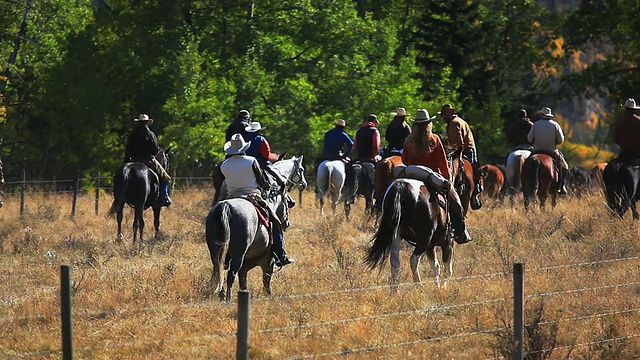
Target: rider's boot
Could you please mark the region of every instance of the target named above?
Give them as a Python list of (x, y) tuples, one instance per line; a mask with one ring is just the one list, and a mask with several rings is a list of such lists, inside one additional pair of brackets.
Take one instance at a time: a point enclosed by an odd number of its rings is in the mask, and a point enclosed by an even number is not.
[(166, 180), (162, 178), (160, 181), (160, 198), (158, 202), (160, 207), (161, 206), (168, 206), (172, 204), (172, 201), (169, 196), (169, 184)]
[(472, 164), (473, 172), (473, 177), (475, 184), (475, 193), (480, 193), (484, 190), (482, 185), (480, 172), (479, 167), (480, 166), (478, 162), (476, 162)]
[(284, 249), (284, 239), (283, 234), (279, 226), (273, 226), (272, 230), (273, 236), (273, 243), (271, 249), (274, 256), (274, 262), (276, 266), (281, 267), (295, 262), (295, 260), (288, 257)]

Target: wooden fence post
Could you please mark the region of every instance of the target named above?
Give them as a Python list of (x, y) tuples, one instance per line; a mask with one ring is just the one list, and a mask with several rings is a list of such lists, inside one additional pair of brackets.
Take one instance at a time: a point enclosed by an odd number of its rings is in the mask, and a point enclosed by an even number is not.
[(513, 322), (514, 326), (514, 360), (523, 360), (523, 338), (524, 316), (524, 310), (523, 306), (524, 298), (523, 283), (524, 267), (524, 263), (514, 263), (514, 269), (513, 273), (514, 281), (514, 318)]
[(62, 358), (65, 360), (71, 360), (73, 357), (72, 322), (71, 299), (71, 291), (70, 268), (68, 265), (61, 265), (61, 313), (62, 335)]
[(238, 290), (238, 309), (237, 332), (237, 341), (236, 360), (248, 360), (249, 334), (249, 318), (250, 296), (249, 290)]
[(21, 191), (20, 200), (20, 216), (23, 217), (24, 215), (25, 205), (25, 201), (26, 181), (26, 170), (23, 166), (22, 173)]
[(95, 191), (95, 215), (98, 215), (99, 211), (99, 200), (101, 181), (101, 173), (99, 172), (98, 171), (97, 175)]
[(72, 203), (71, 218), (73, 221), (75, 218), (75, 216), (77, 204), (77, 200), (79, 188), (80, 180), (80, 172), (78, 172), (76, 178), (74, 186), (73, 199)]

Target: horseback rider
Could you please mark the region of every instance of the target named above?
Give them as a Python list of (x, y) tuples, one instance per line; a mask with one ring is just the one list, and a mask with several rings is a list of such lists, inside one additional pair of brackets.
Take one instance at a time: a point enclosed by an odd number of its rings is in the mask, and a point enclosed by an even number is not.
[(441, 108), (440, 114), (447, 125), (446, 130), (449, 148), (453, 150), (458, 150), (462, 149), (462, 153), (471, 163), (473, 171), (473, 178), (475, 185), (474, 197), (483, 191), (480, 179), (481, 175), (479, 168), (479, 162), (477, 156), (477, 151), (472, 130), (466, 121), (459, 116), (454, 108), (449, 104), (444, 104)]
[(562, 153), (556, 147), (564, 142), (564, 134), (560, 125), (553, 119), (554, 115), (549, 107), (543, 107), (538, 111), (539, 119), (533, 125), (527, 136), (528, 141), (533, 145), (533, 152), (547, 153), (553, 157), (559, 166), (558, 179), (558, 194), (567, 194), (566, 183), (566, 179), (569, 167)]
[[(447, 179), (451, 178), (446, 155), (443, 145), (439, 137), (432, 132), (432, 121), (436, 116), (430, 117), (428, 111), (424, 109), (417, 109), (416, 116), (412, 121), (412, 132), (404, 143), (402, 158), (404, 165), (420, 165), (425, 166), (445, 177)], [(458, 243), (465, 243), (471, 241), (471, 237), (466, 229), (462, 204), (458, 195), (451, 183), (447, 183), (447, 193), (449, 201), (449, 213), (451, 217), (451, 224), (454, 231), (454, 240)]]
[(356, 153), (355, 161), (361, 164), (363, 169), (369, 178), (373, 178), (375, 163), (381, 160), (381, 156), (379, 155), (380, 147), (380, 133), (377, 127), (378, 123), (377, 115), (373, 114), (370, 114), (367, 119), (360, 126), (355, 135), (355, 139), (353, 148)]
[(346, 126), (346, 122), (342, 119), (338, 119), (334, 124), (334, 128), (327, 131), (324, 135), (322, 154), (319, 163), (325, 160), (346, 160), (353, 147), (354, 143), (352, 139), (344, 130)]
[(247, 136), (247, 132), (246, 132), (245, 128), (250, 125), (251, 121), (251, 114), (246, 110), (240, 110), (231, 124), (227, 127), (225, 141), (230, 141), (232, 134), (240, 133), (246, 140)]
[(141, 162), (147, 164), (158, 176), (160, 184), (160, 197), (157, 205), (162, 206), (169, 206), (172, 202), (168, 193), (168, 186), (171, 179), (169, 175), (155, 157), (159, 151), (159, 147), (156, 135), (149, 127), (154, 121), (146, 114), (140, 114), (139, 118), (134, 119), (135, 124), (128, 138), (126, 146), (124, 162)]
[(250, 142), (250, 145), (246, 151), (246, 155), (252, 156), (256, 158), (260, 166), (267, 172), (272, 175), (274, 179), (282, 190), (285, 186), (284, 180), (271, 167), (272, 162), (278, 160), (278, 155), (271, 152), (271, 148), (269, 142), (261, 133), (262, 127), (259, 122), (252, 122), (247, 126), (245, 127), (246, 135), (245, 139)]
[(394, 117), (387, 127), (385, 133), (385, 139), (387, 142), (387, 152), (385, 156), (401, 155), (403, 150), (405, 140), (411, 133), (411, 127), (404, 120), (411, 114), (407, 114), (405, 108), (399, 107), (395, 113), (391, 113)]
[(507, 141), (511, 143), (515, 150), (526, 150), (533, 151), (533, 146), (529, 142), (527, 138), (529, 132), (533, 126), (533, 122), (529, 118), (526, 110), (521, 108), (517, 119), (509, 124), (505, 129), (505, 134)]
[(226, 159), (220, 164), (220, 169), (225, 179), (227, 190), (227, 198), (247, 197), (251, 202), (256, 202), (268, 212), (272, 224), (271, 228), (273, 240), (272, 251), (274, 256), (275, 264), (280, 267), (293, 263), (295, 260), (288, 257), (284, 249), (284, 239), (282, 226), (283, 222), (268, 205), (262, 196), (262, 190), (266, 191), (270, 189), (270, 185), (265, 174), (256, 157), (247, 155), (246, 152), (252, 144), (252, 141), (246, 142), (240, 133), (232, 135), (229, 141), (225, 143), (224, 150), (227, 154)]
[(635, 113), (640, 107), (636, 105), (636, 101), (632, 98), (627, 98), (625, 105), (625, 110), (623, 116), (616, 122), (614, 132), (614, 142), (620, 146), (620, 151), (619, 158), (636, 158), (640, 157), (640, 141), (638, 140), (640, 137), (640, 117)]

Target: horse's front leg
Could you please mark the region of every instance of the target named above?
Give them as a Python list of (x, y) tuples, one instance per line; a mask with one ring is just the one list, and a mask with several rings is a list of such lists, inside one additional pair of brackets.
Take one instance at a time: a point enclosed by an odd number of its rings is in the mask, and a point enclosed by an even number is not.
[(156, 239), (158, 239), (159, 235), (160, 219), (160, 215), (162, 207), (153, 207), (154, 219), (155, 240)]
[(262, 273), (263, 286), (265, 291), (268, 296), (271, 296), (271, 282), (273, 271), (273, 261), (272, 263), (271, 258), (269, 255), (268, 260), (264, 260), (261, 265)]

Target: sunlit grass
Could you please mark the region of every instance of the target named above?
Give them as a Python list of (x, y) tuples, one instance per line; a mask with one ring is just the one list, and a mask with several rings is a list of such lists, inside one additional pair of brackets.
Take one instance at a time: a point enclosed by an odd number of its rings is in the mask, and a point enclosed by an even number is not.
[[(298, 261), (273, 275), (271, 300), (264, 295), (259, 268), (248, 273), (251, 296), (251, 359), (273, 359), (328, 354), (327, 358), (361, 359), (380, 358), (410, 358), (479, 359), (504, 356), (509, 348), (513, 302), (512, 263), (524, 262), (527, 323), (538, 323), (531, 336), (539, 336), (540, 349), (528, 344), (530, 351), (556, 348), (551, 359), (592, 354), (593, 358), (631, 358), (639, 356), (640, 310), (615, 314), (611, 312), (640, 308), (639, 262), (639, 223), (609, 217), (600, 194), (578, 199), (561, 198), (556, 209), (536, 210), (525, 216), (521, 202), (514, 208), (487, 200), (483, 209), (470, 213), (468, 221), (474, 242), (456, 247), (453, 279), (445, 290), (436, 288), (427, 260), (422, 261), (423, 286), (412, 285), (408, 259), (411, 248), (403, 247), (402, 285), (395, 294), (390, 294), (388, 261), (382, 269), (369, 271), (363, 264), (364, 252), (373, 234), (359, 200), (348, 223), (343, 218), (342, 207), (321, 217), (309, 191), (291, 213), (292, 227), (285, 233), (287, 252)], [(0, 211), (0, 354), (14, 356), (33, 354), (37, 358), (60, 358), (59, 272), (61, 263), (72, 265), (74, 345), (77, 358), (229, 359), (235, 357), (236, 305), (224, 305), (209, 291), (211, 265), (204, 237), (204, 222), (211, 200), (211, 191), (187, 190), (174, 193), (174, 204), (162, 212), (161, 236), (154, 240), (151, 210), (146, 213), (145, 243), (132, 252), (132, 212), (126, 211), (123, 227), (125, 241), (116, 244), (116, 219), (105, 217), (110, 198), (102, 199), (99, 215), (95, 215), (92, 195), (79, 198), (75, 220), (71, 220), (71, 196), (27, 196), (25, 216), (19, 217), (19, 198), (9, 197)], [(602, 343), (597, 342), (636, 334), (635, 338)], [(557, 320), (557, 333), (550, 325)], [(570, 346), (597, 341), (593, 345)], [(485, 332), (496, 328), (503, 332)]]

